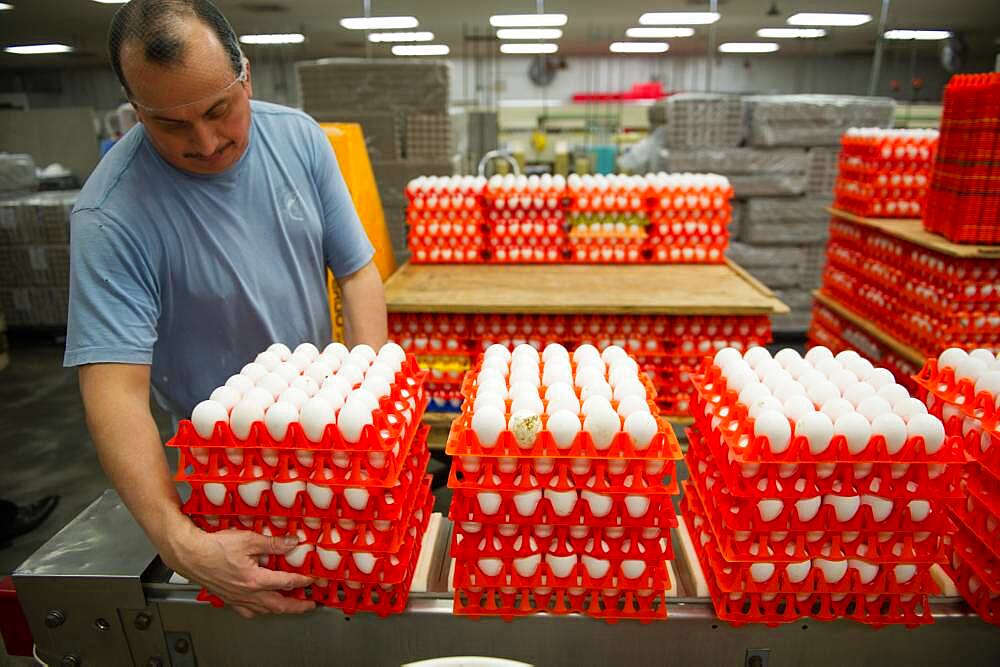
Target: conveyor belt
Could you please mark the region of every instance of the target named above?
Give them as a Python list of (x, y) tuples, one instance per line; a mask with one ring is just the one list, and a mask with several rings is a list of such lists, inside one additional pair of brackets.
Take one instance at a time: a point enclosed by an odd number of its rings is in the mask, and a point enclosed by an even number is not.
[(233, 612), (197, 602), (197, 586), (169, 582), (170, 575), (115, 493), (109, 490), (14, 572), (18, 595), (34, 634), (39, 656), (51, 664), (120, 665), (310, 664), (395, 665), (435, 656), (486, 655), (514, 659), (537, 665), (590, 665), (747, 664), (748, 650), (766, 651), (767, 659), (785, 665), (902, 664), (1000, 665), (1000, 633), (971, 613), (960, 598), (938, 598), (932, 602), (935, 624), (912, 631), (896, 626), (877, 630), (845, 620), (831, 623), (803, 622), (772, 628), (753, 626), (734, 628), (718, 620), (704, 592), (701, 573), (688, 567), (683, 527), (675, 542), (678, 558), (673, 576), (678, 596), (669, 598), (667, 621), (645, 625), (633, 622), (610, 624), (583, 617), (536, 615), (507, 622), (495, 617), (473, 620), (453, 616), (448, 574), (451, 562), (447, 555), (450, 523), (436, 516), (426, 538), (407, 612), (384, 620), (369, 614), (347, 617), (335, 609), (321, 609), (307, 615), (260, 617), (247, 622)]

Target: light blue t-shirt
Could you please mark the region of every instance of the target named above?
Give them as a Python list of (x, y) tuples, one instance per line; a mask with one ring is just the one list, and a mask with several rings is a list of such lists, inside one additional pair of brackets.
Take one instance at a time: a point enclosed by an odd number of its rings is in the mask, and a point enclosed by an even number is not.
[(253, 101), (249, 146), (238, 162), (222, 174), (207, 176), (187, 173), (170, 165), (156, 151), (139, 124), (131, 130), (107, 154), (82, 189), (71, 216), (71, 264), (69, 317), (64, 365), (73, 366), (104, 362), (151, 364), (151, 380), (157, 400), (177, 417), (184, 417), (215, 388), (273, 342), (322, 344), (332, 338), (325, 278), (326, 266), (338, 277), (352, 274), (371, 262), (374, 251), (359, 220), (332, 149), (321, 128), (307, 115), (289, 108)]

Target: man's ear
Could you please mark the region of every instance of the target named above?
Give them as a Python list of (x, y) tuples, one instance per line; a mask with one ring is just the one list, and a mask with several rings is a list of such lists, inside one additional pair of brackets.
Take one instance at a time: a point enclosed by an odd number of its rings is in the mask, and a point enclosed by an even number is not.
[(252, 90), (252, 80), (251, 65), (249, 60), (247, 58), (246, 63), (246, 77), (245, 86), (247, 93), (248, 98), (252, 98), (253, 95)]

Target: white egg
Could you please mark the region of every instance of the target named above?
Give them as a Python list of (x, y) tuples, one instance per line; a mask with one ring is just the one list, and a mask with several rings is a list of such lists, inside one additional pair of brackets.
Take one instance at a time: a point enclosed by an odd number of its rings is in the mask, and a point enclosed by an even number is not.
[(606, 576), (610, 568), (610, 561), (603, 559), (598, 559), (588, 555), (582, 555), (581, 561), (587, 571), (589, 576), (594, 579), (600, 579)]
[(354, 399), (354, 395), (345, 402), (337, 417), (337, 425), (342, 438), (347, 442), (352, 444), (359, 442), (365, 426), (373, 424), (372, 410), (363, 399)]
[(783, 348), (774, 355), (774, 360), (781, 364), (781, 366), (787, 369), (788, 365), (794, 361), (801, 360), (802, 358), (798, 351), (792, 348)]
[(269, 372), (273, 371), (282, 361), (278, 355), (271, 352), (262, 352), (256, 356), (254, 362), (262, 367)]
[(490, 448), (496, 445), (499, 435), (504, 431), (506, 424), (503, 411), (491, 406), (487, 405), (480, 409), (476, 408), (471, 421), (471, 426), (477, 437), (480, 443), (483, 447)]
[(799, 383), (808, 390), (811, 387), (815, 384), (827, 382), (826, 376), (817, 370), (809, 368), (796, 378)]
[(912, 580), (916, 573), (917, 567), (912, 564), (899, 564), (894, 566), (894, 576), (897, 583), (904, 584)]
[(743, 355), (744, 360), (754, 369), (763, 361), (772, 359), (770, 352), (765, 348), (757, 346), (749, 348)]
[(855, 559), (849, 559), (848, 564), (850, 569), (854, 569), (858, 571), (860, 583), (866, 585), (871, 583), (877, 575), (880, 569), (878, 565), (861, 560)]
[(378, 399), (389, 396), (392, 390), (390, 382), (384, 377), (380, 375), (373, 375), (369, 374), (363, 381), (360, 388), (369, 392)]
[(748, 406), (748, 415), (752, 418), (756, 419), (763, 411), (772, 411), (783, 412), (783, 407), (782, 403), (773, 397), (770, 396), (755, 400), (752, 404)]
[(922, 437), (925, 443), (924, 448), (926, 453), (932, 455), (941, 449), (944, 443), (945, 437), (945, 430), (943, 425), (938, 418), (928, 414), (916, 414), (910, 418), (906, 425), (907, 436), (911, 438), (916, 437)]
[(506, 411), (506, 405), (504, 399), (495, 393), (489, 392), (477, 392), (476, 397), (473, 403), (473, 413), (487, 406), (493, 407), (502, 413)]
[(579, 364), (583, 358), (595, 358), (600, 359), (600, 353), (597, 348), (590, 344), (582, 344), (573, 351), (572, 358), (574, 363)]
[(613, 505), (613, 500), (611, 496), (606, 494), (598, 493), (588, 490), (583, 490), (579, 496), (588, 503), (591, 513), (596, 517), (601, 518), (609, 514)]
[(925, 500), (912, 500), (907, 503), (907, 508), (913, 521), (918, 522), (924, 521), (929, 516), (931, 508), (929, 501)]
[(334, 372), (333, 367), (321, 359), (309, 365), (303, 372), (303, 376), (313, 380), (317, 385), (321, 385), (324, 380)]
[(650, 497), (647, 495), (626, 495), (625, 500), (626, 510), (630, 517), (635, 518), (642, 518), (647, 512), (650, 505)]
[(844, 370), (842, 365), (835, 358), (830, 358), (828, 359), (824, 359), (814, 366), (816, 370), (822, 373), (828, 379), (834, 374), (841, 370)]
[(268, 391), (260, 387), (254, 387), (243, 396), (240, 402), (250, 401), (255, 402), (261, 405), (262, 409), (265, 409), (271, 405), (274, 401), (273, 395)]
[(786, 576), (790, 583), (801, 583), (808, 575), (811, 570), (812, 564), (811, 560), (806, 560), (796, 563), (789, 563), (785, 566)]
[(484, 357), (496, 357), (501, 359), (509, 364), (512, 356), (510, 350), (505, 346), (497, 344), (493, 344), (486, 349), (484, 353)]
[(582, 388), (596, 381), (604, 379), (604, 373), (600, 370), (592, 366), (583, 366), (577, 368), (575, 380), (575, 386), (578, 388)]
[(352, 386), (350, 382), (342, 376), (335, 375), (327, 378), (321, 383), (321, 390), (333, 390), (340, 394), (343, 399), (352, 391)]
[(607, 367), (604, 361), (599, 357), (584, 356), (577, 364), (578, 373), (581, 368), (592, 367), (599, 371), (603, 378), (607, 372)]
[(334, 423), (335, 419), (334, 411), (330, 404), (322, 397), (313, 397), (304, 403), (301, 408), (299, 418), (305, 436), (311, 441), (317, 443), (322, 441), (327, 426)]
[(849, 386), (842, 393), (844, 399), (848, 400), (855, 407), (859, 406), (861, 402), (867, 398), (876, 396), (876, 391), (875, 387), (863, 381), (859, 382)]
[(793, 380), (780, 380), (772, 390), (774, 397), (780, 401), (784, 402), (794, 397), (799, 397), (805, 399), (806, 395), (806, 389), (799, 383)]
[(759, 382), (745, 386), (738, 396), (738, 402), (748, 407), (757, 401), (767, 398), (772, 397), (771, 391), (766, 386)]
[(591, 436), (597, 449), (604, 450), (609, 448), (614, 437), (621, 429), (621, 422), (617, 413), (613, 411), (609, 405), (607, 409), (601, 408), (592, 410), (585, 418), (583, 427)]
[(275, 441), (284, 441), (288, 428), (290, 424), (299, 420), (299, 410), (297, 406), (287, 402), (279, 401), (268, 408), (265, 415), (265, 422), (268, 432)]
[(834, 433), (834, 425), (831, 419), (825, 414), (821, 412), (810, 412), (801, 417), (795, 424), (795, 435), (804, 437), (808, 444), (810, 452), (814, 455), (819, 455), (828, 448)]
[(866, 381), (868, 384), (875, 388), (876, 393), (884, 387), (888, 385), (895, 384), (895, 378), (890, 370), (883, 368), (874, 368)]
[(394, 342), (390, 341), (382, 345), (376, 356), (378, 360), (385, 362), (389, 366), (393, 368), (397, 371), (406, 358), (406, 352), (401, 346)]
[(257, 386), (269, 392), (273, 398), (277, 398), (283, 391), (289, 387), (288, 382), (282, 377), (276, 373), (271, 372), (258, 382)]
[(481, 393), (488, 394), (494, 394), (499, 396), (505, 400), (511, 396), (508, 388), (506, 382), (486, 381), (485, 383), (477, 387), (477, 395)]
[(865, 417), (855, 412), (841, 415), (834, 423), (834, 430), (836, 434), (845, 436), (848, 450), (851, 454), (856, 454), (865, 449), (871, 437), (871, 424)]
[(266, 406), (251, 397), (244, 397), (232, 410), (229, 416), (230, 428), (236, 438), (240, 440), (245, 440), (249, 437), (252, 425), (256, 422), (263, 422), (264, 420)]
[(818, 496), (802, 499), (795, 502), (796, 513), (800, 521), (804, 522), (808, 522), (815, 518), (818, 514), (822, 504), (822, 498)]
[(796, 359), (789, 362), (789, 364), (785, 367), (787, 372), (793, 379), (798, 380), (805, 374), (814, 370), (804, 359)]
[(817, 364), (826, 359), (832, 359), (834, 355), (829, 348), (820, 345), (812, 347), (807, 351), (804, 357), (806, 361), (815, 367)]
[(792, 395), (783, 401), (782, 410), (786, 416), (790, 418), (793, 422), (797, 422), (807, 415), (815, 411), (814, 404), (804, 395)]
[(873, 495), (861, 495), (861, 504), (870, 507), (874, 521), (879, 522), (885, 521), (891, 514), (894, 504), (892, 500)]
[(854, 406), (850, 402), (843, 398), (836, 398), (826, 401), (822, 406), (820, 411), (827, 415), (834, 424), (841, 416), (855, 412)]
[(573, 372), (568, 362), (564, 365), (556, 362), (546, 363), (542, 376), (542, 384), (549, 386), (559, 383), (573, 384)]
[(534, 444), (538, 434), (542, 429), (542, 421), (540, 415), (541, 410), (536, 411), (525, 409), (514, 410), (512, 407), (512, 413), (508, 423), (508, 428), (512, 433), (519, 447), (523, 449), (530, 449)]
[(740, 393), (746, 386), (759, 383), (756, 376), (752, 370), (741, 368), (734, 371), (726, 377), (726, 385), (728, 389)]
[(975, 395), (977, 396), (984, 392), (995, 397), (1000, 398), (1000, 370), (995, 370), (982, 374), (976, 382), (974, 388)]
[(969, 356), (984, 362), (989, 367), (995, 365), (999, 358), (995, 356), (990, 350), (982, 348), (978, 348), (970, 351)]
[(515, 347), (511, 354), (511, 361), (512, 365), (516, 364), (518, 361), (523, 360), (528, 361), (537, 366), (540, 360), (540, 356), (537, 351), (533, 346), (525, 344), (520, 344)]
[(280, 361), (285, 361), (290, 357), (292, 353), (288, 346), (282, 343), (274, 343), (267, 348), (266, 351), (271, 353), (277, 355)]
[[(241, 397), (255, 386), (254, 381), (248, 375), (238, 374), (229, 377), (224, 385), (236, 391)], [(266, 375), (266, 370), (261, 376)], [(260, 367), (262, 371), (264, 368)]]
[(815, 383), (807, 388), (807, 395), (812, 402), (817, 405), (822, 405), (832, 399), (840, 397), (840, 393), (836, 386), (826, 380)]
[(656, 419), (648, 412), (636, 411), (625, 418), (624, 425), (624, 430), (630, 437), (637, 451), (643, 451), (647, 449), (658, 430), (658, 425)]
[(872, 422), (881, 415), (892, 413), (892, 408), (886, 400), (873, 394), (856, 403), (857, 407), (857, 412)]
[[(268, 374), (271, 370), (256, 362), (253, 362), (246, 365), (241, 369), (240, 374), (250, 379), (254, 384)], [(274, 364), (275, 368), (280, 362)]]
[(791, 439), (791, 427), (787, 418), (783, 413), (777, 410), (762, 410), (756, 419), (754, 425), (754, 437), (763, 437), (768, 440), (771, 452), (776, 453), (781, 453), (788, 449)]
[(777, 375), (782, 376), (787, 376), (787, 372), (783, 368), (780, 363), (773, 359), (764, 359), (757, 364), (754, 369), (755, 373), (760, 381), (764, 382), (773, 376)]
[(301, 374), (301, 370), (296, 366), (289, 362), (282, 362), (275, 367), (272, 372), (280, 377), (289, 383)]
[(853, 350), (846, 349), (836, 354), (834, 358), (843, 365), (847, 366), (845, 365), (850, 361), (855, 360), (861, 358), (859, 353)]
[(907, 438), (907, 431), (905, 422), (896, 414), (890, 412), (878, 415), (872, 419), (872, 435), (880, 435), (885, 439), (887, 452), (890, 454), (896, 454), (901, 450)]
[(610, 345), (603, 350), (600, 355), (602, 360), (607, 364), (610, 364), (615, 361), (629, 357), (627, 351), (618, 345)]
[(363, 381), (365, 374), (365, 369), (357, 365), (353, 359), (348, 359), (337, 372), (336, 376), (343, 378), (352, 388), (358, 385)]
[(290, 404), (299, 409), (309, 400), (310, 396), (300, 389), (295, 387), (289, 387), (278, 396), (277, 402), (282, 402)]
[(352, 401), (360, 402), (364, 405), (371, 411), (373, 411), (379, 408), (379, 402), (375, 395), (366, 389), (359, 388), (351, 392), (345, 400), (345, 404)]
[(377, 354), (371, 346), (362, 343), (354, 346), (350, 352), (351, 357), (365, 360), (365, 367), (369, 366), (377, 359)]
[(981, 359), (970, 356), (956, 363), (955, 370), (955, 377), (957, 381), (968, 381), (974, 384), (983, 375), (988, 372), (989, 368)]
[(526, 393), (522, 393), (515, 396), (511, 402), (511, 413), (527, 411), (537, 415), (544, 413), (544, 404), (537, 394)]
[(847, 574), (848, 564), (847, 560), (841, 561), (835, 561), (824, 559), (815, 559), (813, 563), (822, 573), (826, 582), (831, 584), (839, 582)]
[(233, 387), (223, 386), (215, 389), (210, 396), (209, 400), (217, 402), (223, 405), (228, 413), (242, 397), (242, 393)]
[(229, 421), (229, 411), (223, 403), (214, 399), (209, 399), (196, 405), (192, 412), (191, 420), (195, 429), (199, 436), (205, 439), (211, 438), (217, 422), (222, 422), (224, 423)]
[(898, 384), (891, 384), (884, 386), (878, 390), (877, 395), (885, 399), (893, 406), (898, 402), (905, 399), (910, 398), (908, 391), (902, 386)]
[(612, 399), (613, 393), (611, 386), (602, 380), (598, 380), (583, 387), (581, 394), (581, 399), (585, 401), (592, 396), (602, 396), (610, 401)]
[(508, 363), (498, 356), (496, 355), (490, 357), (484, 357), (483, 361), (481, 365), (481, 370), (493, 370), (500, 374), (505, 381), (510, 372), (510, 368)]
[(306, 352), (294, 352), (288, 361), (283, 363), (292, 366), (300, 373), (310, 366), (316, 359)]
[(574, 397), (567, 397), (560, 395), (547, 402), (545, 413), (551, 415), (560, 410), (565, 410), (577, 415), (581, 414), (581, 406), (579, 400)]
[(638, 396), (632, 395), (624, 397), (619, 403), (617, 412), (624, 420), (636, 411), (650, 412), (649, 404), (642, 398)]
[(939, 355), (937, 365), (940, 370), (949, 369), (954, 370), (960, 362), (968, 358), (968, 353), (962, 348), (953, 347), (945, 350)]
[(647, 393), (645, 385), (636, 378), (622, 381), (615, 385), (613, 393), (613, 399), (620, 402), (630, 396), (635, 396), (645, 401), (647, 398)]
[(556, 359), (562, 359), (569, 363), (569, 352), (564, 346), (558, 343), (549, 343), (543, 350), (541, 356), (542, 361), (547, 364)]
[(584, 401), (581, 407), (581, 414), (587, 416), (596, 411), (613, 411), (611, 404), (607, 399), (601, 396), (592, 396), (586, 401)]
[(298, 389), (309, 397), (316, 395), (320, 390), (320, 385), (311, 377), (304, 375), (302, 375), (292, 380), (288, 387)]
[(551, 434), (558, 449), (564, 450), (570, 448), (581, 428), (581, 423), (579, 417), (576, 413), (566, 410), (558, 410), (549, 416), (546, 427)]
[(348, 348), (343, 344), (339, 342), (333, 342), (326, 346), (323, 352), (325, 354), (334, 356), (342, 362), (348, 358), (349, 354)]
[(775, 569), (775, 564), (770, 562), (757, 562), (750, 565), (750, 572), (752, 580), (757, 583), (762, 583), (768, 580), (773, 576)]
[(895, 402), (892, 406), (892, 411), (896, 414), (903, 418), (904, 422), (909, 422), (913, 417), (923, 414), (927, 414), (927, 409), (925, 404), (917, 398), (908, 397)]
[(742, 356), (736, 348), (729, 347), (719, 349), (716, 353), (713, 360), (716, 366), (722, 369), (729, 363), (737, 361), (742, 361)]
[(851, 371), (845, 368), (837, 371), (830, 375), (830, 382), (834, 384), (842, 394), (850, 387), (858, 383), (858, 377)]
[[(577, 564), (578, 560), (577, 555), (557, 556), (550, 554), (545, 554), (545, 562), (553, 577), (560, 578), (568, 578)], [(567, 510), (566, 514), (570, 513)]]

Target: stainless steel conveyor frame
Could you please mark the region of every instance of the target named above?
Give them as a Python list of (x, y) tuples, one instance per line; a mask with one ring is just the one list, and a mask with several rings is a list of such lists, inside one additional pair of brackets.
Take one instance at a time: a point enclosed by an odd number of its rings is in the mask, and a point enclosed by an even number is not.
[(733, 627), (716, 619), (710, 601), (703, 598), (671, 598), (667, 622), (610, 624), (583, 617), (537, 615), (506, 622), (498, 618), (470, 619), (452, 616), (450, 592), (413, 593), (406, 613), (383, 620), (367, 613), (348, 618), (335, 609), (321, 609), (303, 616), (273, 616), (244, 620), (229, 609), (217, 609), (196, 600), (196, 586), (168, 584), (169, 573), (114, 491), (107, 491), (13, 573), (19, 598), (34, 635), (38, 656), (50, 665), (137, 665), (141, 666), (244, 665), (313, 665), (390, 666), (433, 657), (460, 655), (486, 655), (516, 659), (536, 665), (847, 665), (1000, 665), (1000, 630), (979, 620), (960, 599), (943, 598), (932, 601), (935, 624), (913, 630), (892, 626), (877, 630), (848, 620), (826, 623), (807, 621), (771, 628), (756, 626)]

